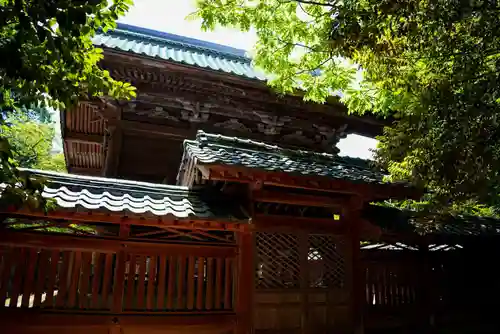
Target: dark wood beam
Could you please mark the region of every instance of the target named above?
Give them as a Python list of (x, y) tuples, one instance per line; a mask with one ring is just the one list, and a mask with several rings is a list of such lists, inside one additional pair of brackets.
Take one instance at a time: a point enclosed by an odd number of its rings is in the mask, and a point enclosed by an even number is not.
[(112, 253), (126, 249), (131, 252), (144, 254), (165, 253), (175, 255), (189, 254), (197, 256), (218, 257), (234, 256), (237, 248), (230, 246), (225, 247), (206, 245), (197, 245), (195, 248), (187, 244), (161, 243), (152, 244), (139, 241), (133, 241), (113, 239), (99, 240), (87, 237), (76, 237), (64, 235), (46, 235), (38, 233), (30, 233), (3, 231), (0, 235), (0, 245), (5, 245), (15, 247), (43, 248), (80, 251), (87, 251), (89, 250), (106, 253)]
[(332, 217), (331, 219), (288, 216), (277, 215), (255, 214), (252, 219), (252, 223), (259, 229), (281, 231), (298, 229), (314, 231), (318, 233), (346, 234), (348, 227), (345, 221), (341, 220), (336, 220)]
[(64, 136), (64, 140), (68, 142), (90, 143), (93, 144), (102, 144), (104, 139), (103, 135), (99, 134), (87, 134), (79, 132), (70, 131), (66, 131)]
[(253, 196), (253, 200), (260, 202), (265, 202), (286, 204), (293, 205), (313, 206), (318, 207), (334, 207), (339, 208), (348, 203), (345, 199), (328, 197), (324, 196), (310, 195), (299, 194), (293, 193), (288, 193), (288, 194), (275, 191), (264, 190), (260, 190), (255, 192)]
[(121, 326), (128, 328), (140, 328), (146, 331), (153, 329), (162, 331), (168, 327), (170, 333), (187, 333), (194, 332), (206, 334), (213, 333), (233, 332), (233, 328), (237, 318), (229, 311), (217, 311), (213, 310), (208, 314), (201, 314), (193, 312), (168, 312), (168, 316), (154, 316), (160, 314), (165, 315), (166, 312), (141, 311), (140, 314), (126, 314), (116, 315), (93, 313), (82, 314), (60, 310), (56, 312), (37, 310), (30, 310), (10, 309), (4, 308), (0, 315), (0, 320), (5, 327), (7, 333), (41, 333), (45, 334), (61, 331), (65, 333), (73, 330), (76, 326), (79, 333), (83, 329), (88, 332), (107, 333), (117, 328), (121, 334)]
[(119, 122), (119, 123), (125, 133), (134, 133), (146, 136), (152, 137), (156, 137), (160, 136), (164, 137), (179, 138), (185, 139), (190, 138), (194, 138), (196, 134), (196, 130), (192, 129), (185, 129), (167, 126), (163, 125), (123, 120)]

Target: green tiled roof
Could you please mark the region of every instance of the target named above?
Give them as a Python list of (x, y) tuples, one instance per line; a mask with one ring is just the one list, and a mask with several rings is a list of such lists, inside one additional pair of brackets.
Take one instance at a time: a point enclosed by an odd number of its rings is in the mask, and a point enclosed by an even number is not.
[(103, 32), (98, 33), (93, 40), (94, 44), (99, 47), (134, 53), (140, 55), (172, 61), (240, 76), (251, 79), (265, 80), (264, 75), (254, 68), (251, 63), (251, 59), (245, 56), (245, 51), (225, 46), (176, 35), (156, 31), (122, 24), (118, 24), (118, 28), (113, 31)]
[(271, 171), (275, 171), (312, 176), (322, 176), (350, 181), (356, 183), (383, 183), (384, 173), (371, 167), (369, 161), (357, 158), (343, 157), (329, 154), (298, 150), (292, 150), (251, 140), (204, 133), (199, 131), (195, 141), (186, 140), (184, 144), (185, 154), (196, 158), (199, 164), (218, 164), (240, 166)]
[(185, 187), (97, 177), (75, 175), (33, 170), (24, 170), (34, 177), (42, 177), (47, 180), (43, 194), (44, 198), (51, 198), (55, 200), (58, 207), (63, 209), (101, 211), (127, 214), (131, 213), (135, 214), (166, 217), (170, 216), (179, 219), (205, 219), (236, 220), (247, 221), (246, 217), (239, 208), (238, 203), (228, 203), (227, 198), (223, 198), (220, 193), (214, 193), (206, 189), (193, 190)]

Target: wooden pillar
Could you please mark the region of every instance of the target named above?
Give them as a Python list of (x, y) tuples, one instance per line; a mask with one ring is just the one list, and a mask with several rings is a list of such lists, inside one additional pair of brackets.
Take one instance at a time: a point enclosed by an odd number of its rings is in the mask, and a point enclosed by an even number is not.
[(365, 284), (361, 259), (360, 244), (360, 230), (361, 220), (360, 215), (363, 204), (363, 200), (358, 196), (353, 196), (350, 201), (347, 210), (344, 215), (348, 222), (349, 228), (349, 234), (351, 257), (352, 278), (351, 291), (352, 319), (353, 333), (358, 334), (364, 333), (363, 315), (364, 297)]
[(253, 234), (249, 231), (243, 231), (238, 233), (238, 245), (239, 249), (237, 263), (237, 283), (235, 301), (235, 310), (237, 315), (236, 334), (250, 334), (253, 330), (253, 301), (255, 281), (254, 248)]
[(309, 278), (309, 270), (308, 259), (309, 249), (308, 240), (309, 234), (305, 231), (299, 234), (299, 242), (300, 270), (301, 310), (301, 333), (304, 334), (310, 333), (309, 308)]
[[(117, 254), (115, 269), (114, 282), (113, 287), (112, 312), (115, 313), (121, 313), (123, 306), (123, 301), (125, 278), (125, 274), (127, 255), (124, 250), (120, 250)], [(119, 234), (120, 239), (126, 239), (130, 234), (130, 225), (120, 225), (120, 229)]]
[(122, 145), (123, 135), (123, 130), (121, 120), (122, 108), (117, 108), (114, 112), (111, 117), (107, 119), (107, 129), (109, 132), (107, 150), (105, 153), (105, 159), (102, 170), (102, 175), (106, 177), (115, 177), (117, 174)]

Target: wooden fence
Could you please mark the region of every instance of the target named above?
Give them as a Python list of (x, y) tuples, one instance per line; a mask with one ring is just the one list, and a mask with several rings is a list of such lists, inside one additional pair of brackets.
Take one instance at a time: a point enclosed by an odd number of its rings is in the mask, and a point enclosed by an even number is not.
[[(459, 330), (464, 333), (470, 333), (464, 329), (471, 325), (471, 333), (490, 333), (493, 327), (498, 329), (495, 311), (500, 305), (500, 283), (496, 278), (496, 267), (491, 263), (491, 259), (484, 257), (484, 251), (476, 249), (477, 245), (472, 247), (445, 251), (397, 250), (368, 250), (362, 251), (365, 285), (364, 311), (365, 325), (369, 333), (371, 329), (405, 328), (421, 332), (425, 326), (447, 330)], [(498, 255), (498, 251), (490, 249), (486, 252), (493, 258)]]
[[(235, 278), (236, 272), (234, 247), (174, 245), (139, 245), (122, 243), (122, 250), (114, 250), (106, 240), (93, 240), (93, 246), (83, 247), (76, 241), (89, 242), (80, 238), (61, 236), (55, 238), (67, 241), (67, 247), (55, 247), (50, 237), (20, 233), (32, 242), (18, 246), (14, 242), (0, 246), (0, 308), (34, 308), (58, 310), (70, 310), (117, 313), (161, 312), (180, 313), (233, 312), (233, 305)], [(10, 240), (17, 239), (21, 240), (20, 234), (11, 233)]]

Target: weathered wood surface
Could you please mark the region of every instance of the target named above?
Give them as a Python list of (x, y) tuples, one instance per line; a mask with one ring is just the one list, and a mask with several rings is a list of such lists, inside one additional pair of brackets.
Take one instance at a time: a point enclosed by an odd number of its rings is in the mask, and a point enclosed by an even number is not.
[(351, 278), (351, 266), (347, 265), (350, 260), (349, 245), (345, 236), (329, 234), (316, 234), (302, 230), (294, 229), (279, 232), (274, 229), (267, 229), (256, 232), (256, 263), (257, 269), (255, 283), (254, 308), (254, 328), (257, 333), (327, 333), (331, 332), (342, 333), (347, 333), (351, 327), (350, 321), (352, 312), (350, 301), (351, 292), (347, 283)]
[[(37, 309), (57, 311), (95, 311), (111, 313), (216, 313), (234, 312), (234, 297), (235, 275), (233, 262), (236, 252), (233, 247), (216, 247), (193, 245), (169, 245), (151, 243), (137, 247), (125, 247), (129, 242), (70, 236), (50, 236), (34, 233), (6, 232), (0, 238), (0, 309)], [(200, 256), (206, 249), (211, 257)], [(214, 291), (220, 295), (214, 297)], [(186, 271), (186, 263), (190, 265)], [(214, 299), (220, 302), (213, 303)]]

